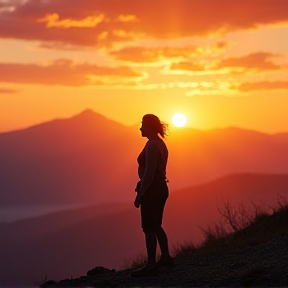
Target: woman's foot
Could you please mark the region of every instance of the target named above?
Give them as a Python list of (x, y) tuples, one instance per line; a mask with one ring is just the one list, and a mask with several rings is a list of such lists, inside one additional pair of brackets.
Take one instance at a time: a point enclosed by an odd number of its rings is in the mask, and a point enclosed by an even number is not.
[(159, 267), (168, 267), (172, 268), (176, 266), (175, 265), (173, 258), (170, 256), (165, 257), (161, 256), (159, 261), (155, 264)]
[(159, 270), (156, 264), (154, 265), (146, 265), (142, 268), (139, 270), (132, 272), (131, 275), (133, 277), (143, 277), (158, 276), (159, 274)]

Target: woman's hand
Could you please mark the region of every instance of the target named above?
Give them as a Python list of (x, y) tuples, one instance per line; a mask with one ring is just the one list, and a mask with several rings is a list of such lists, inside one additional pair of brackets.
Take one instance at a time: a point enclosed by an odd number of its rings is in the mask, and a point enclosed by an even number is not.
[(137, 208), (139, 208), (141, 203), (141, 197), (138, 192), (134, 202), (134, 206)]
[(136, 192), (138, 193), (140, 189), (141, 184), (141, 180), (139, 181), (138, 181), (136, 186), (135, 191)]

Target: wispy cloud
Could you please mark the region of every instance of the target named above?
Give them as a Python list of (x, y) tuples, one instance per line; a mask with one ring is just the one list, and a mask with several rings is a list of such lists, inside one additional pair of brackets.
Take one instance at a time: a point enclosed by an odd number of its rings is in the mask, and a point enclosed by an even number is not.
[(168, 59), (171, 60), (177, 58), (191, 57), (197, 55), (197, 47), (186, 47), (180, 48), (166, 47), (158, 48), (152, 47), (154, 48), (136, 47), (129, 47), (116, 51), (110, 52), (110, 55), (114, 57), (117, 60), (123, 60), (128, 62), (143, 63), (157, 62)]
[(273, 59), (278, 58), (281, 56), (270, 53), (264, 52), (258, 52), (256, 53), (250, 54), (246, 56), (241, 57), (224, 59), (220, 61), (216, 68), (242, 68), (245, 70), (265, 71), (282, 69), (285, 67), (280, 65), (273, 62)]
[(116, 43), (141, 39), (168, 39), (198, 36), (205, 36), (215, 33), (222, 33), (246, 29), (255, 29), (259, 26), (283, 23), (288, 21), (287, 6), (287, 0), (245, 0), (241, 1), (221, 0), (156, 0), (152, 1), (142, 0), (107, 0), (103, 1), (87, 0), (51, 0), (47, 1), (31, 0), (25, 1), (6, 1), (0, 5), (1, 21), (6, 24), (1, 26), (0, 37), (9, 38), (55, 42), (66, 44), (104, 47), (110, 47)]
[(8, 88), (1, 88), (0, 86), (0, 93), (3, 94), (9, 94), (19, 92), (17, 90)]
[(132, 83), (137, 82), (144, 77), (144, 74), (127, 67), (103, 67), (91, 64), (83, 63), (76, 63), (70, 60), (60, 59), (49, 63), (41, 64), (26, 64), (4, 63), (0, 63), (1, 78), (0, 82), (29, 83), (51, 85), (78, 86), (112, 84), (114, 85), (126, 83)]
[(272, 82), (268, 81), (263, 81), (261, 82), (247, 83), (243, 83), (237, 87), (240, 91), (246, 92), (256, 90), (278, 90), (282, 89), (287, 90), (288, 88), (288, 81), (276, 81)]
[(48, 14), (43, 18), (36, 21), (46, 23), (46, 27), (49, 28), (61, 28), (65, 29), (73, 27), (84, 28), (88, 28), (95, 27), (99, 24), (104, 21), (104, 14), (95, 15), (93, 16), (89, 16), (79, 20), (68, 19), (64, 19), (60, 20), (60, 16), (56, 13), (52, 13), (54, 14)]
[(139, 46), (135, 47), (126, 47), (119, 50), (114, 51), (110, 51), (109, 55), (113, 57), (116, 60), (120, 60), (128, 62), (139, 63), (149, 63), (153, 62), (155, 63), (167, 60), (170, 61), (178, 61), (189, 58), (193, 58), (206, 53), (217, 52), (224, 49), (228, 44), (224, 42), (219, 42), (219, 43), (205, 47), (199, 46), (170, 47), (165, 46), (163, 47), (143, 47)]
[(235, 72), (238, 73), (252, 72), (271, 71), (279, 70), (288, 68), (288, 65), (282, 65), (275, 63), (275, 59), (281, 58), (281, 55), (274, 54), (266, 52), (256, 52), (254, 53), (240, 57), (234, 57), (223, 59), (217, 59), (210, 62), (202, 63), (204, 62), (197, 62), (197, 60), (184, 61), (177, 63), (175, 63), (170, 66), (170, 70), (182, 70), (191, 72), (204, 71), (215, 74), (218, 70), (218, 74)]

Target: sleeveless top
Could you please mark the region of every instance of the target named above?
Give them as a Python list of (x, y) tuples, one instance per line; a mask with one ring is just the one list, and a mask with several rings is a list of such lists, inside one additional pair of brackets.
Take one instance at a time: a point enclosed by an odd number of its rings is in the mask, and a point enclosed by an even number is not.
[(144, 148), (139, 155), (137, 159), (138, 165), (138, 175), (141, 180), (141, 184), (138, 194), (142, 195), (145, 193), (153, 181), (166, 181), (166, 169), (168, 157), (168, 150), (166, 145), (162, 139), (158, 138), (156, 139), (152, 139), (148, 140)]

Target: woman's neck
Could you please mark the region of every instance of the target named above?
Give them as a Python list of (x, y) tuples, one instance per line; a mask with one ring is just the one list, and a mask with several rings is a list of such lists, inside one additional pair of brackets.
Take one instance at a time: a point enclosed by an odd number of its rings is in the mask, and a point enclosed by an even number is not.
[(154, 134), (152, 135), (150, 135), (146, 137), (150, 140), (160, 139), (160, 138), (157, 133), (156, 135)]

